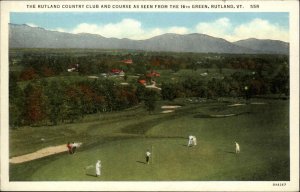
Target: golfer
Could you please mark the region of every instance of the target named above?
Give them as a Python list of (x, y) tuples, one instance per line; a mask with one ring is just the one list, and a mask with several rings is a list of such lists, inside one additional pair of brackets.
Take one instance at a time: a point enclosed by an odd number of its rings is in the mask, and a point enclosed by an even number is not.
[(145, 158), (146, 156), (146, 163), (149, 164), (150, 157), (151, 153), (150, 154), (149, 150), (147, 150), (146, 154)]
[(197, 140), (195, 136), (193, 136), (193, 143), (195, 147), (197, 144)]
[(74, 141), (72, 144), (72, 154), (74, 154), (76, 150), (77, 146), (77, 145)]
[(188, 139), (188, 147), (192, 145), (192, 136), (189, 136)]
[(74, 153), (72, 151), (72, 144), (69, 142), (68, 141), (67, 146), (69, 154), (70, 154)]
[(236, 145), (235, 150), (236, 154), (240, 153), (240, 147), (238, 143), (236, 141), (235, 143), (235, 147)]
[(98, 160), (95, 167), (96, 171), (96, 175), (97, 177), (101, 175), (101, 169), (100, 171), (101, 167), (101, 162), (102, 161)]
[(197, 145), (197, 141), (195, 136), (189, 136), (188, 145), (188, 147), (195, 145), (193, 146)]

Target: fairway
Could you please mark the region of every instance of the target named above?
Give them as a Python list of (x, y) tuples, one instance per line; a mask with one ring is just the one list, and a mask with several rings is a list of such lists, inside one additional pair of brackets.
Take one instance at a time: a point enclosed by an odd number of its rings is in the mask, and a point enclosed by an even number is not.
[[(64, 130), (58, 134), (53, 132), (54, 128), (43, 129), (43, 134), (52, 133), (53, 137), (53, 143), (61, 144), (69, 139), (73, 138), (84, 143), (73, 156), (65, 152), (54, 156), (50, 156), (24, 163), (10, 165), (10, 180), (15, 181), (29, 180), (34, 181), (175, 181), (254, 181), (289, 180), (289, 104), (288, 100), (254, 99), (243, 105), (233, 105), (237, 102), (223, 101), (210, 101), (191, 103), (185, 99), (179, 99), (172, 102), (161, 102), (160, 106), (170, 104), (183, 106), (170, 113), (162, 115), (162, 110), (159, 106), (153, 114), (142, 113), (143, 109), (139, 107), (126, 111), (112, 113), (107, 116), (98, 117), (90, 116), (80, 123), (66, 124)], [(11, 131), (12, 139), (12, 148), (15, 155), (22, 155), (22, 149), (16, 150), (18, 142), (22, 144), (20, 133), (25, 130)], [(97, 160), (101, 160), (102, 168), (100, 177), (95, 177), (95, 165)], [(189, 135), (195, 135), (197, 139), (197, 146), (187, 147)], [(152, 154), (149, 165), (145, 163), (145, 153), (148, 148)], [(235, 154), (235, 140), (241, 145), (241, 154)], [(33, 152), (36, 146), (28, 144), (28, 152)], [(88, 165), (93, 168), (85, 169)], [(225, 116), (229, 114), (235, 114), (232, 116)]]

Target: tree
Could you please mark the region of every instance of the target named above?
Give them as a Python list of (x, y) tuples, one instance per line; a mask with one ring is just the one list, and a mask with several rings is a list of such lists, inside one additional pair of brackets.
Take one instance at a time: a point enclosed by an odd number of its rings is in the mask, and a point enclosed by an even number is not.
[(20, 77), (20, 79), (25, 81), (29, 80), (36, 79), (38, 76), (34, 68), (30, 67), (25, 69), (21, 72)]
[(146, 90), (145, 86), (138, 83), (137, 85), (136, 92), (136, 96), (139, 102), (141, 102), (144, 98)]
[(172, 71), (176, 73), (177, 72), (180, 70), (180, 64), (177, 62), (173, 62), (170, 67), (171, 67)]
[(147, 110), (149, 113), (150, 114), (155, 110), (157, 97), (157, 92), (151, 89), (146, 89), (144, 99), (145, 106)]
[(71, 121), (72, 122), (80, 117), (83, 117), (82, 106), (82, 104), (80, 92), (77, 86), (75, 85), (71, 85), (67, 87), (65, 91), (65, 99), (66, 105), (65, 118)]
[(289, 95), (289, 70), (287, 66), (284, 66), (278, 74), (272, 79), (271, 84), (271, 91), (274, 93), (278, 93), (282, 94)]
[(9, 124), (12, 128), (20, 126), (22, 123), (23, 119), (24, 99), (24, 95), (22, 89), (18, 86), (17, 81), (17, 75), (14, 73), (10, 72), (9, 79)]
[(166, 84), (168, 83), (163, 83), (161, 87), (161, 91), (162, 99), (166, 100), (170, 100), (171, 101), (175, 99), (176, 97), (176, 88), (175, 84), (170, 83)]
[(62, 83), (60, 83), (56, 81), (52, 81), (46, 88), (46, 92), (48, 99), (48, 109), (47, 114), (48, 112), (48, 117), (51, 123), (55, 125), (60, 121), (63, 121), (64, 114), (65, 110), (64, 109), (65, 105), (64, 100), (64, 90), (66, 86)]
[(30, 125), (35, 124), (37, 124), (45, 120), (46, 116), (46, 107), (47, 97), (45, 96), (42, 88), (34, 84), (30, 84), (32, 83), (28, 84), (24, 91), (25, 95), (25, 103), (24, 110), (26, 123)]

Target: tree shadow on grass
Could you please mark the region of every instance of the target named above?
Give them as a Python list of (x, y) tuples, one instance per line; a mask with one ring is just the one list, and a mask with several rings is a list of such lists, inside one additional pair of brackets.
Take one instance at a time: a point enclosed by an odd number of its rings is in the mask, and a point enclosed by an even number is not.
[(136, 161), (137, 163), (146, 164), (145, 162), (141, 161)]

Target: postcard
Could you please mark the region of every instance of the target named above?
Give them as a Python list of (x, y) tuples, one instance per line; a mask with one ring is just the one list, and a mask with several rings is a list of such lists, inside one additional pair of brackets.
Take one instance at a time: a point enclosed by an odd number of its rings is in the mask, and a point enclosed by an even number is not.
[(299, 191), (299, 2), (295, 0), (285, 1), (270, 0), (260, 1), (153, 1), (1, 1), (1, 100), (1, 190), (8, 191), (225, 191)]

